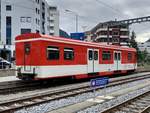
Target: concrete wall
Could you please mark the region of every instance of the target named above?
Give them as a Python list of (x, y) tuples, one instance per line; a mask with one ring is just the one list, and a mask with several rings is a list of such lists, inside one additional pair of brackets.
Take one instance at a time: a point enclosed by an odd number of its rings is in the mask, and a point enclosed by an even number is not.
[(13, 69), (9, 70), (0, 70), (0, 77), (13, 76), (15, 76), (15, 72), (17, 72)]

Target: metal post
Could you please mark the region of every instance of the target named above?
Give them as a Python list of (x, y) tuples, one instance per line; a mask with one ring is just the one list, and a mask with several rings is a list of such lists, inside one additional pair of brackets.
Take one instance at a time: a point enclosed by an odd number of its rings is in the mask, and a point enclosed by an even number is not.
[(74, 14), (75, 14), (76, 20), (75, 18), (76, 26), (76, 32), (78, 32), (78, 14), (76, 12), (66, 9), (68, 10), (64, 10), (67, 12), (70, 12)]
[(78, 14), (76, 14), (76, 32), (78, 32)]

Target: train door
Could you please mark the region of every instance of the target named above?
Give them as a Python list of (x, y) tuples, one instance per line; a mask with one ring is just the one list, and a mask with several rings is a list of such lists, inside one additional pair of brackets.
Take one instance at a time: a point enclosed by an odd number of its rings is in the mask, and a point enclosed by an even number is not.
[(94, 73), (99, 72), (99, 66), (98, 68), (99, 64), (99, 50), (97, 49), (88, 49), (88, 53), (87, 51), (88, 55), (87, 54), (88, 58), (87, 57), (88, 61), (88, 73)]
[(24, 71), (31, 71), (31, 59), (30, 50), (31, 49), (30, 45), (31, 47), (30, 43), (24, 43)]
[(114, 54), (114, 67), (116, 71), (121, 70), (121, 52), (119, 51), (115, 51)]

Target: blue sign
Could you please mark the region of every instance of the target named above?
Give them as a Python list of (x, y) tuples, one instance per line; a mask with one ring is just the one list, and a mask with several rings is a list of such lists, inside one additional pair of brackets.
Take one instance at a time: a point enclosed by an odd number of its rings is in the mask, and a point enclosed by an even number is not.
[(105, 86), (106, 85), (109, 83), (109, 78), (108, 77), (104, 77), (102, 78), (92, 79), (91, 82), (91, 87)]
[(83, 33), (72, 33), (70, 34), (72, 39), (79, 40), (84, 40), (85, 34)]

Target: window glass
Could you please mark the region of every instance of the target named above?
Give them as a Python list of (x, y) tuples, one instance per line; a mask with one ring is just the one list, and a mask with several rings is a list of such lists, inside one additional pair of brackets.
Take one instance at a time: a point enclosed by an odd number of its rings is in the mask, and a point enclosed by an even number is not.
[(103, 51), (102, 55), (102, 59), (105, 60), (111, 60), (111, 55), (110, 51)]
[(74, 58), (74, 50), (71, 48), (64, 48), (64, 59), (67, 60), (73, 60)]
[(98, 51), (94, 51), (94, 60), (98, 60)]
[(89, 50), (89, 60), (93, 60), (93, 51), (91, 50)]
[(118, 58), (117, 53), (116, 52), (114, 57), (116, 61)]
[(30, 54), (30, 48), (31, 48), (29, 43), (26, 43), (24, 46), (25, 52), (25, 54), (28, 54), (26, 55)]
[(31, 23), (31, 17), (27, 17), (26, 20), (28, 23)]
[(6, 5), (6, 11), (11, 11), (11, 5)]
[(132, 60), (132, 54), (130, 53), (128, 53), (128, 59), (129, 61)]
[(59, 58), (59, 48), (57, 47), (48, 46), (47, 49), (47, 59), (50, 60), (58, 60)]
[(121, 58), (121, 54), (119, 52), (118, 54), (118, 60), (122, 59)]

